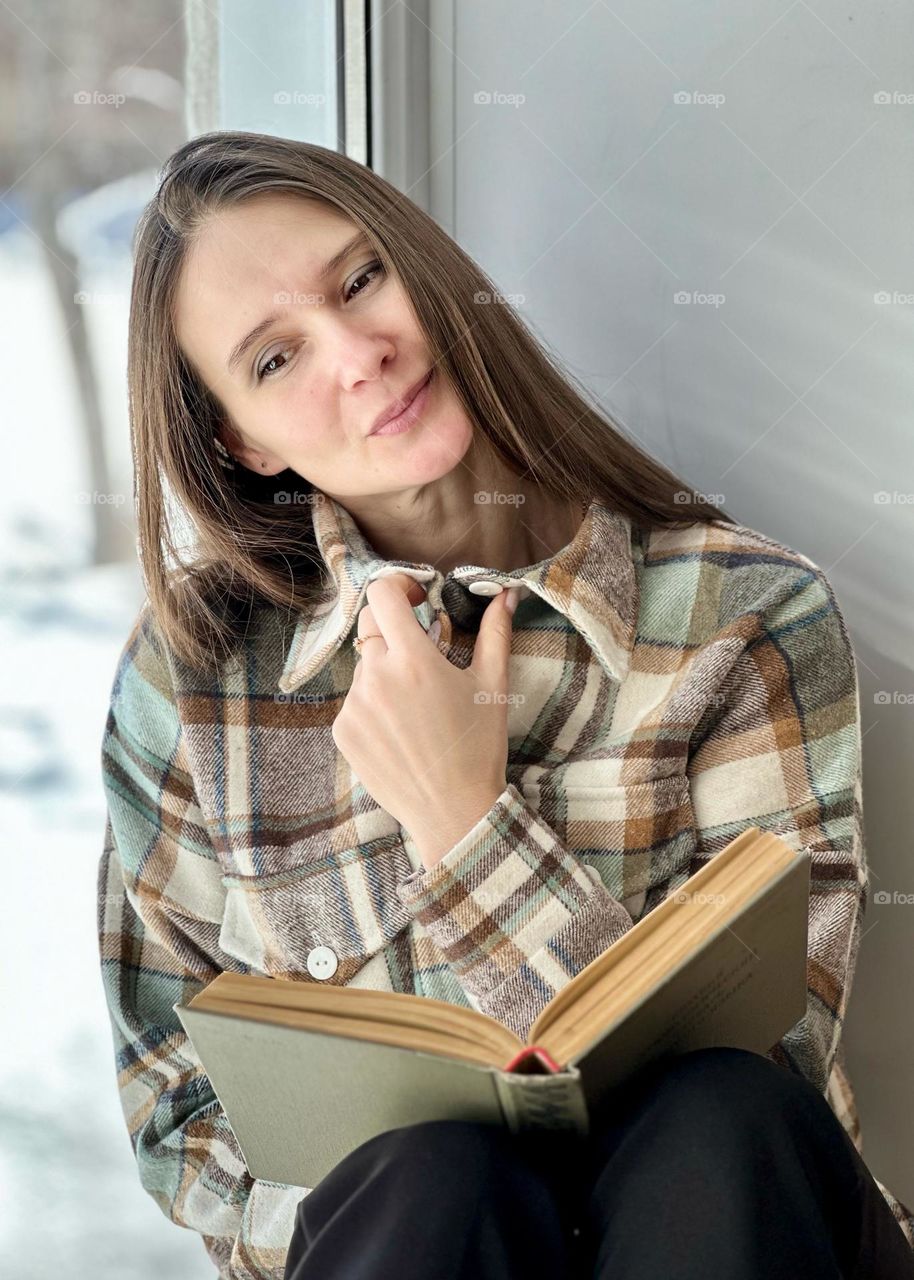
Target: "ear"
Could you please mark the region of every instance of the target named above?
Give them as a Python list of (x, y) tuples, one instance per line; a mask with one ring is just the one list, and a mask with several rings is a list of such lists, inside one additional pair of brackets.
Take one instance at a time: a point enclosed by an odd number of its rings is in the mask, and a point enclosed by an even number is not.
[(274, 475), (287, 468), (285, 461), (270, 452), (260, 449), (246, 443), (244, 433), (228, 420), (224, 419), (220, 424), (216, 434), (216, 439), (235, 461), (260, 476)]

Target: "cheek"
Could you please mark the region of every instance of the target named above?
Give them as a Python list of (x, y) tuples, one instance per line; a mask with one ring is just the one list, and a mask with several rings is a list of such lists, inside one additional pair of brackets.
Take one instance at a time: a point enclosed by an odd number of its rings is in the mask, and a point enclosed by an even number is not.
[(352, 472), (351, 457), (338, 432), (322, 415), (317, 414), (312, 405), (293, 402), (284, 409), (281, 424), (275, 426), (275, 453), (284, 459), (287, 466), (321, 490), (342, 491), (346, 488), (347, 463), (348, 473)]
[(336, 417), (339, 413), (339, 403), (304, 390), (296, 385), (294, 376), (273, 390), (270, 407), (264, 412), (263, 425), (282, 446), (292, 451), (304, 447), (320, 452), (338, 443), (341, 429)]
[(449, 384), (443, 383), (438, 387), (433, 413), (433, 419), (439, 437), (453, 449), (465, 450), (472, 441), (473, 433), (472, 423), (458, 395)]

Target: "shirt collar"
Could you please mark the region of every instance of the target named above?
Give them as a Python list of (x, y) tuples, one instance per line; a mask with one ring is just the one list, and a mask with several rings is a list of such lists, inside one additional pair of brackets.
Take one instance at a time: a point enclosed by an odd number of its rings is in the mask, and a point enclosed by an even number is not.
[(595, 498), (573, 540), (551, 557), (526, 568), (509, 572), (472, 565), (459, 566), (444, 575), (429, 563), (384, 559), (370, 546), (347, 509), (316, 489), (311, 507), (315, 543), (326, 570), (323, 589), (315, 606), (299, 616), (277, 687), (290, 694), (313, 675), (331, 658), (356, 624), (369, 582), (388, 573), (406, 572), (426, 586), (427, 598), (418, 608), (428, 626), (433, 610), (441, 608), (441, 589), (447, 575), (466, 585), (484, 578), (499, 583), (505, 588), (519, 581), (565, 617), (582, 634), (612, 678), (622, 681), (627, 673), (635, 632), (639, 595), (636, 562), (640, 560), (640, 543), (628, 516), (615, 512)]

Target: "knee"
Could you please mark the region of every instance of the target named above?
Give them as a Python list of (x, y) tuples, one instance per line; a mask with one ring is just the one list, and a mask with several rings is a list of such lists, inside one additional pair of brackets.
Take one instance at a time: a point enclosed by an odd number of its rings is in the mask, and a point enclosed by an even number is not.
[(443, 1195), (450, 1201), (461, 1195), (494, 1195), (508, 1184), (510, 1171), (518, 1172), (519, 1163), (512, 1151), (510, 1135), (499, 1126), (456, 1120), (425, 1121), (398, 1128), (375, 1136), (346, 1158), (361, 1163), (368, 1161), (386, 1179), (409, 1185), (411, 1195), (421, 1195), (423, 1188), (429, 1189), (437, 1202)]
[(605, 1128), (611, 1138), (618, 1136), (620, 1127), (628, 1127), (632, 1115), (636, 1113), (638, 1127), (647, 1130), (655, 1127), (667, 1135), (676, 1133), (682, 1140), (720, 1144), (756, 1136), (770, 1141), (789, 1130), (795, 1140), (803, 1134), (816, 1141), (824, 1137), (839, 1140), (840, 1123), (823, 1096), (808, 1080), (760, 1054), (733, 1047), (710, 1047), (656, 1061), (613, 1093), (602, 1112), (598, 1127)]
[(795, 1134), (801, 1130), (820, 1131), (823, 1124), (838, 1123), (827, 1102), (810, 1081), (760, 1054), (733, 1047), (710, 1047), (691, 1051), (656, 1065), (652, 1080), (652, 1101), (661, 1109), (667, 1107), (686, 1123), (691, 1116), (697, 1124), (713, 1128), (732, 1128), (735, 1120), (752, 1129), (774, 1132), (780, 1125), (788, 1125)]
[(753, 1103), (766, 1099), (784, 1100), (795, 1098), (824, 1100), (809, 1080), (760, 1054), (732, 1046), (718, 1046), (694, 1050), (674, 1057), (663, 1064), (660, 1071), (660, 1087), (675, 1086), (678, 1096), (685, 1094), (712, 1098), (719, 1090), (725, 1096), (736, 1094)]

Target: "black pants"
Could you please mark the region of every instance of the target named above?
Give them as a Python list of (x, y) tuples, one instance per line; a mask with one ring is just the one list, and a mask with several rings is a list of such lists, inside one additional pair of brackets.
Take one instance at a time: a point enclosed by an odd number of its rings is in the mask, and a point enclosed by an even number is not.
[(914, 1280), (914, 1253), (852, 1142), (823, 1096), (807, 1081), (761, 1055), (733, 1048), (695, 1050), (651, 1067), (612, 1093), (586, 1138), (562, 1134), (512, 1135), (500, 1127), (457, 1121), (426, 1122), (380, 1134), (349, 1154), (300, 1202), (283, 1280), (572, 1280)]

